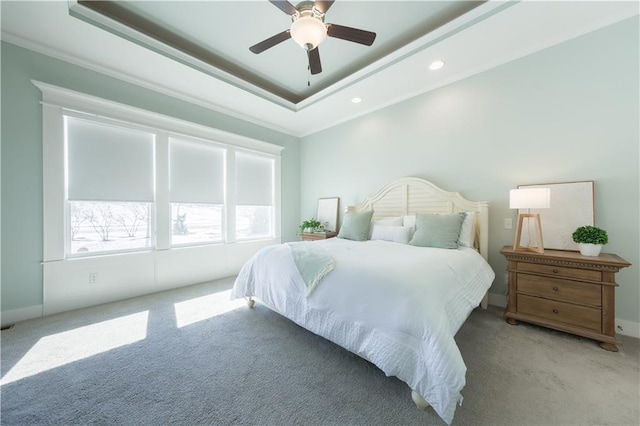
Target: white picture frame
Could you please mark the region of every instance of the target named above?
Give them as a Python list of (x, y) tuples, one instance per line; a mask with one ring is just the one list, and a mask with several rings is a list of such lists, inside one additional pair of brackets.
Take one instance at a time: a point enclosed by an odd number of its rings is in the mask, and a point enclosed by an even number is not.
[(321, 198), (318, 200), (317, 213), (317, 220), (323, 225), (326, 232), (337, 232), (339, 205), (339, 197), (332, 197), (330, 198)]
[[(518, 188), (550, 188), (550, 208), (544, 209), (520, 209), (518, 213), (536, 213), (540, 215), (542, 230), (543, 248), (572, 251), (578, 251), (578, 245), (572, 241), (572, 234), (578, 227), (588, 225), (594, 226), (595, 222), (594, 199), (594, 181), (580, 181), (576, 182), (569, 182), (542, 184), (519, 185)], [(522, 245), (529, 246), (537, 246), (535, 233), (528, 233), (526, 225), (522, 233)]]

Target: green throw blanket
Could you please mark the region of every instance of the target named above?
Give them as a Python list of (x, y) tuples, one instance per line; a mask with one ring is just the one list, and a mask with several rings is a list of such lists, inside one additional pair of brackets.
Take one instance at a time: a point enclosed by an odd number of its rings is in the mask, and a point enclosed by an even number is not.
[(287, 243), (293, 260), (306, 286), (306, 296), (309, 296), (318, 284), (328, 273), (332, 271), (335, 265), (335, 259), (329, 254), (327, 250), (312, 242), (295, 242), (293, 243)]

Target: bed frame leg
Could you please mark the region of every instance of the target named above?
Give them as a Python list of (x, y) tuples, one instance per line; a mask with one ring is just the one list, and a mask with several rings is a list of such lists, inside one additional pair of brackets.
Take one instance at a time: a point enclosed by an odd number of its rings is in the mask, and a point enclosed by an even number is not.
[(429, 403), (424, 400), (420, 394), (419, 394), (414, 390), (412, 390), (411, 395), (413, 401), (416, 405), (418, 409), (422, 410), (426, 410), (429, 406)]
[(482, 309), (487, 309), (489, 300), (489, 295), (487, 291), (484, 296), (482, 300), (480, 305)]
[(249, 308), (253, 308), (255, 304), (255, 300), (251, 297), (247, 297), (249, 298), (246, 298), (247, 304)]

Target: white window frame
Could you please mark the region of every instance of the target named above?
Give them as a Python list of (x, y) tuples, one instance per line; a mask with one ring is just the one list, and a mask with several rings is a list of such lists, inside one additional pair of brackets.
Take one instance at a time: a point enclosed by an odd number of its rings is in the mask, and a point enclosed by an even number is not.
[[(257, 238), (255, 237), (247, 237), (239, 238), (235, 230), (238, 228), (234, 228), (234, 233), (236, 237), (236, 241), (250, 241), (260, 239), (270, 239), (274, 237), (271, 235)], [(271, 206), (274, 210), (274, 214), (271, 218), (271, 222), (270, 226), (273, 232), (274, 225), (275, 207), (274, 194), (272, 194)], [(234, 222), (237, 218), (237, 213), (236, 209), (239, 205), (235, 199), (233, 205), (234, 207)], [(274, 160), (274, 169), (272, 170), (273, 174), (272, 179), (275, 183), (275, 176), (276, 170), (275, 172), (276, 165)], [(236, 177), (234, 169), (233, 179), (235, 184)], [(234, 160), (233, 162), (234, 166), (238, 163)], [(237, 194), (237, 191), (234, 190), (234, 194)], [(254, 153), (248, 153), (251, 154), (256, 154)], [(238, 150), (235, 151), (238, 152)]]
[[(222, 149), (225, 151), (225, 157), (223, 162), (225, 169), (224, 174), (225, 186), (224, 190), (225, 194), (225, 198), (223, 202), (222, 215), (221, 221), (222, 231), (221, 240), (210, 241), (206, 242), (177, 243), (173, 243), (171, 233), (169, 233), (169, 247), (172, 248), (188, 247), (200, 245), (206, 245), (226, 243), (227, 242), (225, 230), (227, 225), (227, 207), (226, 192), (228, 192), (228, 188), (226, 185), (227, 177), (226, 173), (227, 163), (227, 151), (234, 148), (227, 145), (215, 141), (205, 140), (182, 134), (172, 133), (168, 133), (166, 138), (167, 148), (169, 145), (169, 139), (172, 137), (186, 142), (201, 143), (208, 144), (214, 147)], [(169, 203), (169, 224), (171, 227), (172, 216), (170, 196), (169, 192), (167, 192), (167, 199)], [(167, 156), (167, 164), (169, 168), (169, 159)], [(165, 185), (169, 190), (169, 184)], [(169, 175), (167, 172), (167, 179), (169, 179)]]
[[(151, 233), (150, 246), (130, 249), (108, 250), (96, 252), (76, 253), (71, 253), (71, 241), (69, 237), (72, 231), (67, 227), (71, 224), (70, 208), (67, 191), (67, 183), (66, 169), (68, 165), (66, 163), (67, 159), (66, 144), (65, 147), (64, 159), (65, 163), (64, 169), (65, 175), (65, 201), (64, 205), (65, 209), (64, 235), (65, 239), (65, 257), (69, 259), (105, 255), (149, 251), (154, 250), (155, 244), (156, 232)], [(83, 113), (75, 110), (63, 109), (62, 113), (64, 126), (64, 116), (77, 118), (102, 124), (112, 125), (127, 129), (154, 134), (154, 151), (157, 157), (157, 151), (156, 147), (158, 134), (157, 130), (152, 128), (118, 120), (108, 119), (92, 114)], [(156, 230), (156, 217), (155, 213), (156, 207), (156, 202), (151, 202), (151, 211), (150, 226), (152, 230)], [(157, 174), (154, 170), (154, 181)], [(121, 202), (116, 200), (114, 202)]]
[[(67, 202), (65, 194), (65, 163), (63, 114), (67, 111), (78, 112), (85, 116), (95, 115), (99, 120), (120, 121), (138, 127), (153, 129), (156, 135), (155, 165), (156, 179), (154, 214), (155, 247), (150, 250), (170, 250), (171, 205), (169, 201), (169, 172), (168, 143), (169, 135), (208, 141), (224, 147), (227, 151), (225, 215), (226, 221), (223, 238), (225, 244), (235, 243), (235, 176), (235, 152), (241, 149), (274, 158), (274, 210), (273, 239), (281, 240), (281, 152), (283, 147), (255, 139), (219, 130), (74, 91), (38, 81), (31, 81), (42, 93), (43, 125), (43, 196), (44, 230), (43, 261), (47, 262), (64, 260), (66, 250)], [(110, 252), (107, 254), (127, 254), (119, 252)]]
[[(65, 200), (65, 221), (64, 225), (65, 233), (65, 258), (68, 259), (88, 257), (105, 255), (133, 253), (139, 252), (152, 251), (155, 247), (155, 231), (150, 236), (150, 245), (143, 247), (125, 249), (96, 251), (92, 252), (74, 253), (71, 251), (72, 243), (70, 236), (71, 236), (71, 231), (68, 227), (71, 222), (71, 217), (69, 200)], [(150, 207), (151, 214), (149, 227), (153, 230), (156, 228), (155, 217), (155, 203), (149, 203), (151, 208)], [(114, 203), (118, 203), (120, 201), (114, 201)]]

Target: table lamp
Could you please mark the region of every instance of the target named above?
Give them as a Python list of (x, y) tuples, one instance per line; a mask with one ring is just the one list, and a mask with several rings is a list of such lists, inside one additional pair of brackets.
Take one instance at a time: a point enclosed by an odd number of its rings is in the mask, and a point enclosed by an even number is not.
[[(550, 188), (522, 188), (510, 190), (510, 209), (527, 209), (527, 213), (519, 213), (513, 249), (519, 251), (530, 251), (540, 253), (544, 252), (540, 215), (536, 213), (530, 213), (530, 209), (550, 208)], [(528, 230), (532, 220), (535, 226), (537, 246), (521, 246), (521, 236), (524, 218), (528, 218)], [(531, 238), (529, 238), (529, 245), (531, 242)]]

